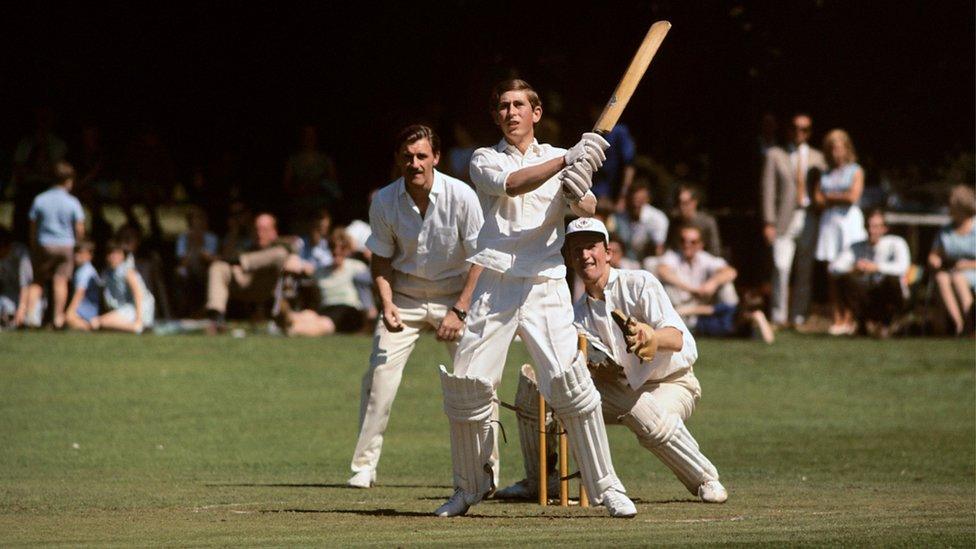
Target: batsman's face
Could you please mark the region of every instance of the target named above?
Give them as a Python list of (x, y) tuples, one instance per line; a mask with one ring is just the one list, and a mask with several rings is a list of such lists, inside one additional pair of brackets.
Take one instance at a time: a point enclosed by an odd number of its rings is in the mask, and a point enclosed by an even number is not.
[(608, 269), (610, 253), (602, 234), (584, 232), (582, 233), (575, 233), (567, 237), (567, 251), (570, 263), (576, 274), (587, 284), (592, 284), (598, 281)]
[(434, 153), (428, 139), (421, 139), (402, 146), (398, 154), (397, 161), (402, 175), (406, 184), (429, 189), (433, 185), (434, 169), (439, 164), (439, 155)]
[(542, 108), (532, 106), (525, 91), (516, 90), (502, 93), (493, 116), (495, 122), (509, 141), (518, 142), (523, 139), (534, 135), (534, 124), (541, 120)]

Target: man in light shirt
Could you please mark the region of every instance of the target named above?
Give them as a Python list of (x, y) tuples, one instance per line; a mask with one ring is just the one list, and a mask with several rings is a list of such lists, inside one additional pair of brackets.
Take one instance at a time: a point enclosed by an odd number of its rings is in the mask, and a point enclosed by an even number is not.
[[(762, 178), (762, 212), (764, 224), (763, 236), (772, 249), (774, 267), (772, 280), (771, 321), (776, 325), (801, 324), (808, 313), (812, 284), (812, 272), (819, 220), (811, 204), (808, 182), (827, 167), (823, 154), (807, 144), (812, 128), (811, 118), (804, 113), (793, 116), (790, 145), (787, 150), (776, 146), (768, 148)], [(791, 272), (795, 278), (792, 295), (790, 289)]]
[(354, 475), (348, 482), (350, 487), (367, 488), (373, 484), (392, 405), (406, 364), (421, 332), (436, 329), (437, 339), (446, 342), (449, 354), (453, 359), (477, 277), (467, 277), (472, 266), (465, 260), (476, 252), (478, 235), (483, 222), (482, 208), (474, 191), (466, 184), (435, 170), (440, 158), (440, 140), (432, 129), (422, 125), (411, 125), (398, 135), (395, 161), (403, 176), (377, 191), (370, 208), (371, 233), (366, 244), (372, 254), (371, 271), (382, 306), (382, 315), (376, 327), (369, 367), (362, 380), (359, 436), (351, 465)]
[(504, 136), (498, 144), (474, 151), (469, 171), (485, 213), (485, 223), (479, 236), (477, 251), (470, 259), (479, 275), (466, 330), (460, 342), (452, 375), (441, 366), (445, 411), (450, 422), (455, 494), (434, 513), (442, 517), (460, 516), (494, 490), (489, 458), (494, 448), (494, 428), (490, 422), (491, 400), (501, 378), (510, 342), (519, 334), (536, 366), (540, 390), (565, 426), (587, 491), (594, 503), (606, 506), (613, 517), (632, 517), (637, 513), (612, 467), (598, 395), (586, 370), (585, 359), (577, 350), (577, 333), (572, 321), (572, 307), (561, 251), (566, 213), (593, 216), (597, 200), (591, 191), (592, 173), (602, 165), (608, 143), (595, 133), (584, 134), (580, 142), (568, 150), (537, 143), (534, 126), (543, 116), (540, 97), (525, 81), (514, 79), (496, 84), (489, 102), (493, 120)]
[[(684, 423), (692, 413), (701, 395), (700, 385), (693, 371), (697, 350), (694, 338), (671, 304), (662, 284), (649, 272), (638, 270), (619, 270), (610, 266), (609, 238), (605, 226), (599, 220), (582, 218), (572, 222), (567, 229), (566, 246), (567, 260), (584, 284), (587, 292), (574, 305), (575, 320), (590, 342), (589, 366), (595, 385), (601, 396), (603, 416), (607, 423), (623, 424), (633, 431), (641, 444), (666, 464), (693, 495), (708, 503), (723, 503), (728, 497), (713, 464), (703, 455)], [(516, 400), (527, 478), (498, 493), (504, 497), (531, 498), (536, 494), (538, 482), (538, 423), (522, 421), (522, 410), (533, 406), (538, 397), (536, 382), (525, 374), (520, 379)], [(613, 320), (611, 312), (618, 310), (644, 328), (657, 347), (651, 358), (641, 350), (642, 357), (635, 354), (634, 338)]]
[(867, 212), (865, 223), (868, 234), (868, 240), (856, 243), (828, 266), (833, 275), (841, 275), (839, 279), (840, 300), (853, 312), (855, 318), (863, 323), (867, 333), (884, 339), (889, 336), (893, 319), (903, 308), (908, 292), (904, 278), (911, 264), (911, 256), (908, 244), (902, 237), (889, 234), (882, 209), (877, 208)]

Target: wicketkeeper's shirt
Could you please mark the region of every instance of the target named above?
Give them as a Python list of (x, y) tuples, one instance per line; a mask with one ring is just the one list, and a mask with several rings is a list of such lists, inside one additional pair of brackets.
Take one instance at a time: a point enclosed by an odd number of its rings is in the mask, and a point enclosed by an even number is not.
[(447, 295), (461, 291), (470, 265), (465, 261), (477, 250), (477, 238), (483, 222), (482, 209), (475, 192), (464, 182), (435, 171), (433, 184), (429, 194), (430, 203), (424, 217), (408, 193), (402, 177), (381, 189), (376, 194), (370, 208), (370, 224), (372, 232), (365, 245), (376, 255), (390, 259), (395, 272), (393, 290), (420, 298), (436, 295)]
[[(620, 270), (611, 268), (604, 292), (604, 301), (596, 300), (585, 294), (574, 305), (575, 320), (584, 330), (604, 343), (611, 352), (613, 359), (623, 367), (629, 385), (635, 390), (649, 380), (660, 380), (692, 367), (698, 356), (694, 338), (672, 305), (660, 281), (649, 272), (636, 270)], [(624, 335), (611, 316), (613, 309), (621, 309), (625, 314), (650, 325), (654, 330), (672, 326), (681, 332), (683, 341), (682, 350), (677, 353), (670, 351), (659, 351), (651, 362), (644, 361), (628, 351)]]
[(557, 279), (566, 277), (566, 270), (561, 251), (564, 239), (564, 219), (568, 211), (567, 203), (562, 194), (558, 176), (553, 176), (534, 191), (513, 197), (506, 194), (505, 185), (508, 178), (515, 171), (564, 156), (567, 150), (533, 141), (524, 154), (503, 139), (496, 146), (480, 148), (474, 152), (470, 166), (470, 176), (477, 190), (485, 215), (485, 223), (479, 236), (477, 253), (468, 261), (500, 273), (522, 277), (543, 277)]

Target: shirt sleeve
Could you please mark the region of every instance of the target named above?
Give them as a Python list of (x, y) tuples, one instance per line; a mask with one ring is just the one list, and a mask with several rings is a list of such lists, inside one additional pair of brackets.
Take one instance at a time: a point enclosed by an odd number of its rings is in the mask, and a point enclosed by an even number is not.
[(651, 225), (651, 235), (656, 245), (664, 244), (666, 241), (669, 225), (669, 221), (666, 215), (658, 210), (654, 212), (654, 218)]
[(72, 197), (73, 222), (77, 223), (85, 221), (86, 217), (83, 209), (80, 202), (76, 198)]
[(73, 279), (73, 284), (75, 291), (87, 289), (91, 278), (90, 271), (82, 267), (77, 270), (74, 274)]
[(381, 257), (388, 258), (392, 258), (396, 249), (394, 232), (387, 221), (384, 210), (384, 206), (385, 198), (384, 193), (378, 193), (371, 205), (369, 214), (371, 233), (366, 242), (366, 247), (373, 253)]
[(488, 148), (484, 148), (476, 151), (472, 157), (469, 172), (471, 179), (478, 191), (493, 196), (501, 196), (506, 195), (505, 184), (509, 175), (515, 170), (504, 170), (493, 157), (496, 151)]
[(649, 273), (643, 273), (641, 279), (634, 287), (638, 294), (636, 302), (647, 323), (654, 329), (658, 329), (666, 327), (673, 327), (683, 332), (687, 329), (674, 308), (661, 282), (655, 277)]
[(477, 253), (478, 248), (477, 245), (478, 237), (484, 221), (483, 213), (480, 202), (474, 192), (471, 191), (462, 193), (463, 200), (462, 205), (464, 215), (460, 228), (461, 243), (463, 247), (466, 257), (470, 257)]

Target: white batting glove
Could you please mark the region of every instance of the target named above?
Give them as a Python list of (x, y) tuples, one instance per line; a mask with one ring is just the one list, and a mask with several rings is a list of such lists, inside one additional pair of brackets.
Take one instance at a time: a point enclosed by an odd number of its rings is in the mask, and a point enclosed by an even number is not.
[(564, 158), (566, 165), (570, 166), (581, 161), (586, 161), (594, 171), (598, 170), (603, 164), (606, 158), (603, 146), (607, 142), (594, 132), (583, 136), (591, 135), (600, 141), (599, 142), (585, 137), (578, 143), (568, 150)]
[(610, 148), (610, 143), (603, 138), (600, 134), (593, 132), (587, 132), (582, 134), (582, 140), (587, 141), (597, 147), (604, 152)]
[(581, 161), (573, 164), (562, 170), (559, 175), (560, 181), (563, 191), (567, 198), (574, 202), (578, 202), (585, 196), (592, 186), (593, 169), (588, 161)]

